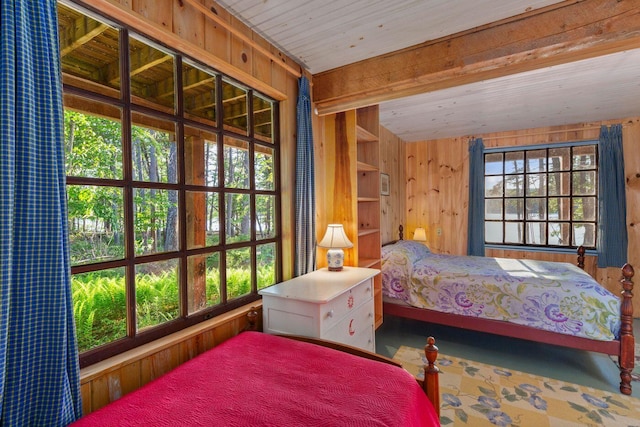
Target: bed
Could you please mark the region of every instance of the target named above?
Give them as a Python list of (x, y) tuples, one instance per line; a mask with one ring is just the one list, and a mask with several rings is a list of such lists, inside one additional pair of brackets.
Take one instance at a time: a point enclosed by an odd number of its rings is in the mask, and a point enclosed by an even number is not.
[[(438, 408), (437, 369), (434, 364), (438, 351), (431, 337), (425, 350), (429, 363), (425, 368), (425, 381), (421, 387), (415, 379), (395, 362), (375, 354), (333, 343), (299, 337), (284, 337), (247, 330), (183, 364), (155, 380), (75, 422), (72, 426), (196, 426), (201, 425), (232, 426), (357, 426), (439, 426), (438, 414), (426, 393), (431, 394)], [(355, 354), (338, 351), (347, 349)]]
[[(620, 392), (631, 395), (631, 372), (634, 366), (634, 352), (632, 292), (633, 268), (627, 264), (622, 269), (622, 299), (600, 286), (588, 273), (577, 266), (566, 263), (498, 258), (434, 254), (421, 242), (400, 239), (382, 247), (382, 280), (385, 314), (398, 316), (473, 330), (618, 356), (620, 371)], [(578, 264), (584, 267), (584, 249), (579, 249)]]

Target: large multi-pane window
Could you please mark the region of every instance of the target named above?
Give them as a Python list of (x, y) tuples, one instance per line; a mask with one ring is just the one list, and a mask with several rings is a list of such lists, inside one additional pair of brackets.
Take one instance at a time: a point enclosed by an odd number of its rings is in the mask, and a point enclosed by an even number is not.
[(586, 248), (594, 248), (596, 244), (597, 220), (597, 144), (585, 143), (501, 151), (488, 151), (485, 155), (485, 183), (484, 187), (485, 205), (485, 244), (575, 248), (582, 245)]
[(60, 50), (64, 85), (64, 124), (73, 300), (82, 365), (107, 357), (257, 299), (257, 291), (276, 282), (279, 275), (280, 251), (278, 160), (279, 156), (277, 102), (202, 64), (96, 14), (87, 12), (66, 1), (58, 5)]

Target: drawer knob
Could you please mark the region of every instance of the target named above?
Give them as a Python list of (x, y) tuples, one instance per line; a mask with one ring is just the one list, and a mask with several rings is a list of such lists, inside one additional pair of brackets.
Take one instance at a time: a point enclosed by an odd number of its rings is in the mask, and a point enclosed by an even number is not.
[(333, 318), (334, 312), (333, 308), (332, 310), (331, 310), (327, 313), (327, 317), (331, 318), (332, 316)]
[(355, 333), (356, 332), (353, 326), (354, 319), (351, 319), (349, 325), (349, 327), (348, 332), (350, 336), (353, 336)]

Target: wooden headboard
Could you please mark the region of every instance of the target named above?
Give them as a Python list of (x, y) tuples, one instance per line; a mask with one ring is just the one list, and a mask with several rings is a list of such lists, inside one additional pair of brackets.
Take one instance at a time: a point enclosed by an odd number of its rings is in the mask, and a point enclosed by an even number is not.
[(399, 239), (397, 240), (390, 241), (382, 244), (382, 246), (390, 245), (395, 243), (399, 241), (399, 240), (403, 240), (403, 225), (399, 225)]

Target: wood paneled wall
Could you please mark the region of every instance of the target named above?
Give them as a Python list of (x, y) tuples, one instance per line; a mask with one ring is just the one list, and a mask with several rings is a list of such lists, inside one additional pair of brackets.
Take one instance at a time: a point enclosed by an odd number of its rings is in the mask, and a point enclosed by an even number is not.
[[(406, 145), (406, 203), (405, 236), (410, 239), (416, 227), (425, 227), (427, 231), (427, 243), (434, 252), (450, 254), (466, 254), (467, 241), (468, 173), (468, 137), (461, 137), (411, 143)], [(628, 261), (637, 268), (638, 274), (636, 281), (640, 283), (640, 179), (640, 117), (602, 122), (594, 122), (563, 126), (479, 135), (474, 137), (483, 137), (485, 148), (586, 140), (598, 140), (600, 125), (623, 124), (627, 207), (627, 226), (629, 238)], [(598, 281), (616, 294), (620, 292), (619, 280), (621, 276), (618, 268), (598, 269), (595, 256), (587, 256), (585, 269)], [(576, 254), (547, 254), (539, 252), (494, 250), (488, 250), (485, 255), (512, 258), (542, 259), (575, 263)], [(640, 317), (640, 298), (634, 298), (634, 316)]]
[(468, 156), (466, 139), (453, 138), (444, 140), (410, 143), (406, 146), (406, 207), (405, 238), (412, 239), (415, 228), (422, 227), (426, 229), (428, 246), (435, 252), (450, 254), (466, 253), (467, 196), (462, 196), (468, 193)]

